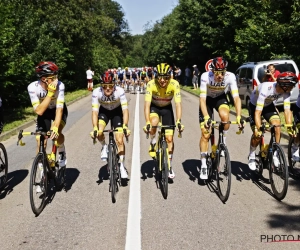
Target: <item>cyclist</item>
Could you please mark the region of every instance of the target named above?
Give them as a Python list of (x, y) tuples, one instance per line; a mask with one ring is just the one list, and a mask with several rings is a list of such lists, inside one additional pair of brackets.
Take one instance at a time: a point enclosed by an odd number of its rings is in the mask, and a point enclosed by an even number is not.
[(93, 91), (92, 100), (92, 119), (93, 129), (94, 131), (90, 133), (93, 139), (94, 137), (94, 132), (97, 134), (97, 137), (102, 146), (101, 156), (101, 160), (107, 161), (107, 146), (105, 141), (105, 137), (103, 131), (110, 120), (113, 128), (118, 129), (115, 135), (116, 143), (118, 147), (118, 152), (120, 160), (120, 166), (121, 178), (124, 179), (129, 178), (125, 166), (125, 146), (123, 140), (124, 134), (129, 137), (130, 131), (128, 128), (129, 114), (127, 101), (124, 90), (120, 87), (115, 85), (114, 79), (110, 73), (106, 72), (102, 78), (103, 80), (102, 86), (97, 88)]
[[(237, 85), (236, 78), (234, 74), (230, 72), (226, 71), (228, 63), (227, 60), (221, 57), (218, 57), (213, 59), (211, 66), (212, 66), (212, 71), (206, 72), (201, 75), (200, 94), (199, 120), (202, 134), (200, 140), (200, 152), (201, 164), (200, 179), (208, 179), (207, 167), (206, 160), (208, 148), (208, 144), (211, 132), (207, 123), (212, 115), (214, 108), (219, 114), (220, 118), (223, 123), (229, 121), (229, 110), (230, 110), (226, 95), (226, 90), (228, 86), (231, 91), (232, 96), (234, 100), (235, 109), (237, 114), (236, 120), (241, 128), (240, 119), (241, 121), (241, 99), (240, 101)], [(229, 128), (229, 124), (224, 124), (224, 143), (226, 143), (226, 136)]]
[(125, 83), (125, 91), (129, 91), (129, 86), (131, 86), (132, 78), (132, 72), (127, 68), (129, 67), (125, 67), (124, 75)]
[[(275, 125), (280, 125), (280, 118), (277, 110), (274, 104), (278, 98), (282, 96), (284, 101), (284, 112), (285, 120), (286, 124), (292, 124), (292, 113), (290, 109), (290, 97), (291, 91), (298, 81), (297, 77), (294, 73), (290, 72), (283, 72), (277, 76), (276, 82), (264, 82), (259, 85), (257, 89), (253, 90), (250, 97), (249, 112), (250, 119), (250, 123), (253, 133), (250, 143), (250, 151), (248, 159), (249, 159), (248, 165), (251, 170), (256, 170), (255, 157), (255, 152), (256, 148), (259, 143), (262, 132), (260, 131), (261, 125), (261, 116), (263, 116), (270, 124)], [(275, 139), (278, 144), (280, 141), (280, 127), (275, 127)], [(277, 156), (277, 152), (274, 152), (273, 159), (274, 167), (278, 167), (280, 162)], [(287, 129), (289, 133), (292, 133), (292, 127), (288, 127)]]
[[(65, 136), (61, 133), (67, 121), (68, 111), (64, 99), (65, 84), (58, 80), (58, 74), (59, 68), (55, 63), (48, 61), (42, 61), (36, 66), (35, 70), (38, 80), (33, 82), (28, 85), (28, 91), (34, 111), (38, 115), (37, 120), (36, 129), (43, 132), (52, 131), (49, 139), (55, 140), (55, 144), (58, 149), (59, 158), (58, 162), (60, 167), (65, 167), (67, 163), (65, 145), (64, 146)], [(38, 136), (37, 139), (37, 151), (38, 153), (40, 140)], [(37, 186), (37, 192), (41, 192), (40, 186)], [(39, 168), (42, 169), (42, 163), (39, 163)], [(45, 139), (45, 148), (47, 143)], [(41, 170), (41, 176), (43, 173)]]
[(150, 66), (147, 70), (147, 82), (148, 82), (154, 79), (154, 75), (153, 71), (151, 67)]
[(0, 135), (2, 133), (4, 124), (3, 116), (3, 112), (2, 103), (1, 96), (0, 98)]
[[(156, 128), (151, 128), (151, 126), (157, 126), (159, 122), (159, 117), (162, 116), (162, 125), (174, 125), (175, 123), (172, 105), (171, 101), (175, 96), (176, 114), (177, 119), (176, 123), (178, 130), (183, 131), (184, 127), (181, 123), (181, 119), (182, 111), (180, 90), (179, 83), (175, 80), (170, 78), (170, 76), (168, 73), (169, 65), (165, 63), (160, 63), (162, 64), (157, 65), (158, 73), (158, 78), (152, 80), (148, 82), (146, 91), (144, 107), (144, 114), (146, 122), (146, 126), (143, 128), (146, 133), (149, 131), (151, 140), (150, 144), (149, 153), (151, 157), (155, 157), (154, 147), (156, 143)], [(171, 168), (170, 167), (169, 178), (174, 178), (175, 174), (172, 165), (172, 160), (174, 148), (173, 138), (174, 134), (174, 129), (167, 129), (166, 132), (166, 138), (168, 146), (168, 151)]]

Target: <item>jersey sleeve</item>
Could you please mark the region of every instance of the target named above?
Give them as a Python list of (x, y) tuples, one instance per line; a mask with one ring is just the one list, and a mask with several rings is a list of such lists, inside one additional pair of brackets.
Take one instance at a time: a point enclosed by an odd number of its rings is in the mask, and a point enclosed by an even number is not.
[(262, 111), (265, 103), (265, 99), (267, 98), (268, 94), (268, 89), (267, 89), (269, 85), (265, 84), (261, 86), (261, 88), (257, 90), (258, 92), (258, 98), (256, 104), (256, 110), (258, 110)]
[(128, 104), (124, 89), (123, 88), (119, 88), (120, 97), (120, 101), (122, 109), (123, 110), (128, 109)]
[(230, 84), (229, 82), (229, 84), (231, 93), (233, 98), (238, 97), (239, 97), (239, 93), (238, 90), (236, 78), (234, 74), (232, 72), (229, 77)]
[(93, 90), (92, 97), (92, 111), (97, 111), (98, 113), (99, 109), (99, 98), (98, 96), (99, 92), (99, 88), (97, 88)]
[(149, 82), (148, 83), (146, 88), (145, 101), (147, 102), (151, 102), (152, 100), (152, 88), (153, 80)]
[(56, 108), (62, 108), (64, 107), (65, 97), (64, 99), (65, 85), (61, 82), (57, 83), (59, 84), (57, 101), (56, 102)]
[(203, 73), (201, 76), (200, 87), (200, 97), (206, 98), (207, 96), (207, 90), (208, 78), (207, 74)]
[(290, 94), (291, 96), (290, 92), (288, 93), (284, 93), (283, 95), (284, 109), (290, 109)]
[(174, 87), (175, 88), (174, 93), (174, 97), (175, 103), (181, 103), (181, 96), (179, 83), (177, 81), (173, 81), (175, 82)]
[(36, 89), (34, 84), (30, 84), (27, 89), (28, 89), (28, 92), (30, 97), (31, 103), (34, 109), (35, 111), (36, 109), (40, 103), (40, 101), (36, 93)]

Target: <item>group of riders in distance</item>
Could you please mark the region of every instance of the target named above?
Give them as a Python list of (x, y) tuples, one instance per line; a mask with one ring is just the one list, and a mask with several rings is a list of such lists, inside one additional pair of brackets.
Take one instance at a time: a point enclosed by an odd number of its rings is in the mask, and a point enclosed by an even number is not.
[[(165, 133), (167, 145), (167, 151), (170, 168), (168, 177), (172, 179), (175, 177), (174, 167), (172, 163), (174, 147), (173, 137), (176, 128), (180, 133), (185, 129), (182, 123), (182, 111), (180, 87), (179, 82), (174, 79), (171, 67), (166, 63), (160, 63), (156, 67), (128, 68), (108, 69), (102, 76), (101, 86), (93, 90), (91, 103), (92, 118), (91, 122), (93, 130), (90, 134), (93, 139), (97, 139), (102, 146), (101, 160), (107, 161), (107, 143), (103, 132), (110, 120), (112, 128), (117, 130), (115, 138), (120, 166), (121, 178), (129, 178), (125, 164), (125, 155), (124, 136), (130, 137), (128, 104), (125, 92), (138, 90), (142, 93), (145, 93), (144, 108), (145, 125), (142, 130), (150, 136), (149, 156), (155, 157), (154, 149), (157, 142), (157, 127), (160, 122), (164, 125), (170, 126)], [(199, 120), (201, 135), (199, 144), (201, 165), (200, 178), (206, 181), (209, 177), (208, 164), (209, 145), (214, 109), (218, 113), (223, 126), (223, 142), (226, 146), (226, 139), (230, 125), (230, 104), (226, 95), (229, 90), (232, 96), (236, 113), (236, 123), (241, 130), (246, 124), (241, 118), (241, 103), (235, 74), (227, 71), (228, 61), (222, 57), (212, 59), (211, 71), (205, 72), (201, 75), (199, 103)], [(251, 171), (255, 171), (257, 167), (256, 158), (256, 148), (262, 135), (262, 117), (272, 125), (280, 125), (280, 119), (278, 111), (274, 104), (278, 98), (283, 97), (284, 101), (284, 114), (288, 132), (292, 137), (297, 138), (293, 142), (291, 155), (294, 161), (299, 161), (299, 142), (296, 129), (292, 124), (300, 125), (300, 96), (291, 112), (290, 98), (291, 92), (299, 80), (293, 72), (281, 72), (275, 82), (263, 82), (253, 90), (249, 107), (249, 120), (253, 132), (249, 144), (248, 165)], [(54, 140), (59, 152), (58, 162), (60, 167), (65, 167), (67, 162), (66, 149), (64, 144), (65, 138), (62, 131), (67, 121), (68, 111), (64, 97), (65, 86), (58, 78), (59, 68), (54, 62), (45, 61), (38, 64), (35, 69), (38, 79), (27, 86), (32, 105), (37, 116), (37, 130), (46, 132), (51, 131), (50, 138)], [(273, 166), (278, 169), (281, 163), (276, 151), (273, 154)], [(276, 126), (275, 131), (276, 144), (280, 142), (280, 127)], [(174, 115), (172, 103), (174, 98), (176, 119)], [(40, 142), (37, 138), (37, 151)], [(37, 187), (37, 192), (41, 192), (41, 188)]]

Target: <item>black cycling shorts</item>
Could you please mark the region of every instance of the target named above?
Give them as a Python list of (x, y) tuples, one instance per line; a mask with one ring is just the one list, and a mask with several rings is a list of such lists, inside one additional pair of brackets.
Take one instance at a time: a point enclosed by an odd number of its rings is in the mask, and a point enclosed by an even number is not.
[(175, 123), (173, 111), (172, 104), (166, 105), (168, 106), (161, 107), (157, 106), (152, 103), (151, 102), (150, 109), (150, 115), (151, 113), (155, 113), (160, 117), (161, 115), (162, 119), (162, 125), (175, 125)]
[[(270, 122), (270, 118), (276, 115), (280, 116), (279, 115), (274, 105), (274, 103), (271, 103), (271, 104), (265, 107), (263, 107), (262, 114), (261, 114), (266, 121), (269, 122)], [(250, 102), (249, 105), (249, 110), (250, 127), (255, 126), (255, 114), (256, 106), (254, 105)]]
[(99, 120), (103, 120), (106, 124), (107, 125), (109, 121), (111, 121), (112, 127), (115, 129), (123, 126), (123, 112), (121, 106), (121, 105), (116, 108), (112, 110), (105, 109), (103, 106), (100, 106), (99, 110), (98, 117)]
[[(209, 116), (212, 117), (213, 111), (214, 108), (217, 112), (218, 111), (220, 106), (223, 105), (227, 105), (229, 110), (229, 104), (226, 96), (225, 93), (219, 96), (214, 98), (207, 96), (206, 99), (206, 103), (207, 111)], [(200, 123), (204, 122), (204, 114), (203, 116), (200, 106), (199, 109), (199, 121)]]
[[(56, 112), (56, 108), (52, 109), (46, 109), (46, 110), (43, 114), (43, 115), (37, 117), (36, 130), (37, 131), (48, 132), (51, 128), (51, 121), (53, 121), (55, 120)], [(64, 103), (63, 111), (62, 120), (61, 124), (66, 124), (68, 115), (68, 110), (66, 104)]]

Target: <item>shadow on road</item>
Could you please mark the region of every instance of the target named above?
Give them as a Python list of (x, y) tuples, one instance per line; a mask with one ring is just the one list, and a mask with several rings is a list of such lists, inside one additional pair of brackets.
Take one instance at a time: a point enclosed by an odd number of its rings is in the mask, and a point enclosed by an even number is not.
[(202, 186), (206, 185), (204, 181), (200, 179), (200, 172), (199, 172), (201, 168), (201, 161), (198, 159), (188, 159), (182, 163), (184, 171), (188, 175), (190, 180), (194, 182), (197, 180), (197, 183)]
[(151, 178), (155, 177), (155, 161), (153, 160), (149, 160), (145, 162), (144, 162), (141, 167), (141, 172), (142, 176), (141, 179), (145, 181), (147, 178)]
[(7, 177), (7, 181), (0, 193), (0, 199), (2, 199), (4, 198), (13, 191), (14, 187), (21, 183), (27, 176), (28, 174), (28, 170), (22, 169), (20, 170), (18, 170), (8, 173)]
[(72, 187), (72, 186), (76, 181), (80, 173), (80, 171), (78, 169), (74, 168), (66, 168), (66, 177), (64, 189), (67, 193)]
[(103, 183), (104, 180), (108, 180), (109, 178), (108, 168), (108, 164), (106, 164), (100, 168), (99, 171), (98, 178), (97, 182), (99, 186), (102, 182)]
[(231, 169), (232, 173), (236, 178), (236, 180), (240, 181), (240, 182), (244, 180), (251, 180), (251, 171), (248, 166), (247, 164), (240, 162), (235, 161), (231, 161)]

